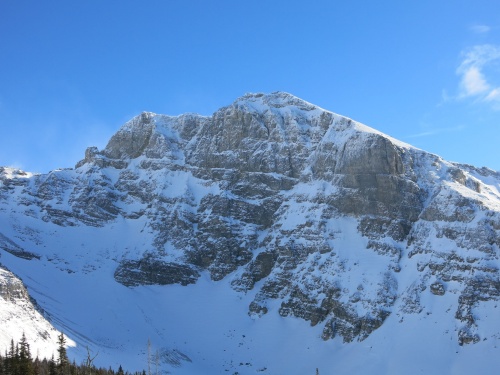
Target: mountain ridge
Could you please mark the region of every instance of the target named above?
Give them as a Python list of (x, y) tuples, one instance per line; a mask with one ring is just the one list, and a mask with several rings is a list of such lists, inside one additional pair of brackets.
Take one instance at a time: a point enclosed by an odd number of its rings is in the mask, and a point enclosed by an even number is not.
[[(105, 304), (107, 288), (133, 304), (132, 294), (153, 309), (154, 299), (149, 288), (159, 295), (190, 293), (200, 298), (201, 289), (223, 305), (234, 295), (246, 302), (246, 312), (233, 325), (249, 324), (270, 329), (298, 319), (310, 326), (305, 336), (315, 333), (311, 343), (321, 353), (327, 346), (337, 354), (349, 346), (369, 341), (373, 344), (385, 329), (400, 340), (411, 342), (400, 328), (423, 322), (433, 314), (439, 317), (440, 337), (453, 342), (446, 357), (468, 344), (495, 346), (500, 334), (500, 327), (492, 320), (500, 294), (498, 268), (500, 217), (500, 176), (497, 171), (449, 162), (345, 117), (324, 110), (287, 93), (270, 94), (247, 94), (209, 117), (192, 114), (169, 116), (145, 112), (131, 119), (115, 133), (102, 151), (92, 146), (75, 168), (53, 171), (44, 175), (33, 175), (7, 168), (0, 168), (1, 262), (21, 276), (38, 301), (80, 347), (108, 348), (110, 356), (118, 355), (123, 344), (110, 344), (98, 334), (104, 324), (88, 321), (70, 308), (62, 308), (50, 301), (51, 293), (67, 303), (71, 290), (51, 291), (60, 282), (79, 290), (87, 304), (92, 300), (92, 278), (101, 282), (99, 298)], [(192, 362), (180, 361), (186, 369), (203, 363), (192, 346), (178, 344), (182, 333), (135, 307), (132, 316), (163, 328), (143, 328), (163, 343), (170, 341), (160, 331), (169, 327), (178, 335), (177, 347), (163, 347), (166, 354), (178, 350)], [(261, 349), (248, 344), (249, 352), (274, 374), (285, 370), (260, 351), (265, 346), (261, 327), (252, 338), (261, 344)], [(214, 353), (213, 367), (244, 355), (237, 349), (224, 348), (225, 353)], [(102, 319), (116, 329), (119, 323), (108, 320), (115, 314), (122, 323), (132, 318), (117, 312), (119, 301), (114, 302)], [(42, 268), (52, 269), (45, 292), (37, 290)], [(205, 300), (204, 307), (216, 322), (222, 313)], [(122, 337), (136, 355), (142, 350), (129, 334)], [(330, 366), (352, 366), (347, 363), (335, 365), (322, 356), (314, 359)], [(68, 317), (70, 310), (78, 315), (78, 324)], [(444, 362), (439, 366), (451, 373)], [(242, 313), (241, 306), (230, 307)]]

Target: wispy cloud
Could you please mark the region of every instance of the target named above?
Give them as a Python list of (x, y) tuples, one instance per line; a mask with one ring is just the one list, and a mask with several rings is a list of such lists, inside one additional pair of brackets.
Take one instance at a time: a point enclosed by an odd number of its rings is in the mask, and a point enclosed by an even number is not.
[(499, 101), (500, 103), (500, 88), (496, 88), (492, 90), (491, 90), (487, 96), (486, 96), (485, 100), (490, 101)]
[(456, 132), (464, 129), (466, 127), (463, 125), (459, 125), (454, 127), (438, 128), (430, 129), (422, 132), (409, 135), (405, 137), (406, 139), (417, 138), (432, 136), (443, 133)]
[(488, 33), (491, 29), (492, 28), (486, 25), (481, 25), (477, 24), (476, 25), (472, 25), (469, 29), (473, 32), (479, 34), (484, 34)]
[(460, 83), (461, 89), (461, 96), (464, 97), (479, 95), (489, 91), (490, 90), (490, 86), (486, 81), (483, 74), (478, 67), (472, 66), (461, 72), (462, 78)]
[(486, 44), (475, 46), (463, 52), (463, 59), (456, 71), (460, 78), (458, 99), (472, 98), (481, 102), (491, 103), (496, 110), (500, 104), (500, 87), (496, 87), (491, 81), (493, 77), (491, 71), (488, 76), (484, 71), (500, 63), (500, 46)]

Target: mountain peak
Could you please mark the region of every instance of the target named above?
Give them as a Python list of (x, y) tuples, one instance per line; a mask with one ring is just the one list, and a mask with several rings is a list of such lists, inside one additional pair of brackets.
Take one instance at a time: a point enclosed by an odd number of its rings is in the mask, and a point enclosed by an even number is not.
[(236, 105), (249, 105), (255, 110), (271, 108), (296, 107), (302, 110), (309, 111), (319, 108), (312, 104), (289, 93), (280, 91), (276, 91), (269, 94), (261, 93), (248, 93), (236, 100), (233, 104)]
[[(298, 179), (317, 146), (323, 143), (336, 143), (338, 148), (344, 148), (343, 144), (355, 134), (364, 134), (363, 137), (377, 137), (389, 139), (389, 143), (404, 147), (408, 146), (373, 129), (349, 119), (318, 107), (289, 93), (277, 91), (269, 94), (259, 93), (249, 93), (235, 100), (231, 105), (221, 108), (210, 117), (191, 114), (172, 116), (144, 112), (136, 116), (122, 126), (118, 132), (112, 136), (105, 149), (101, 152), (93, 148), (88, 150), (85, 159), (76, 165), (80, 166), (95, 159), (96, 154), (110, 159), (131, 160), (143, 155), (147, 158), (162, 159), (182, 165), (187, 161), (192, 165), (216, 168), (235, 168), (242, 163), (253, 172), (273, 172)], [(192, 153), (183, 147), (188, 146), (207, 151), (202, 153)], [(98, 157), (99, 162), (102, 166), (102, 157)], [(350, 149), (355, 144), (351, 142)]]

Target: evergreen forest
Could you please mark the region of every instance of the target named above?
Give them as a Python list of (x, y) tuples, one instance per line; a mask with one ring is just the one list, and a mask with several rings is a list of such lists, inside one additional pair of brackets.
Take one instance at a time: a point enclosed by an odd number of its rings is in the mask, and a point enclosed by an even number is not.
[(45, 359), (33, 358), (30, 350), (30, 346), (23, 332), (21, 340), (17, 343), (11, 340), (10, 346), (3, 356), (0, 352), (0, 375), (146, 375), (145, 371), (132, 373), (123, 370), (121, 366), (116, 370), (109, 368), (98, 368), (94, 366), (93, 362), (97, 355), (92, 356), (89, 350), (87, 350), (88, 355), (86, 359), (83, 363), (79, 364), (70, 361), (67, 355), (65, 336), (61, 333), (58, 337), (58, 343), (57, 358)]

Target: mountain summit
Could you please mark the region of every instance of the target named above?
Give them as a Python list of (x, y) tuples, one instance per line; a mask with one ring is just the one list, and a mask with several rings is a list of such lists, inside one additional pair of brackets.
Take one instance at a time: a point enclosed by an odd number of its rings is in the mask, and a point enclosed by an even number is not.
[[(500, 175), (492, 170), (454, 163), (399, 141), (352, 120), (320, 108), (287, 93), (247, 94), (209, 117), (189, 114), (174, 117), (145, 112), (123, 125), (102, 150), (90, 146), (76, 167), (38, 175), (0, 167), (0, 262), (19, 277), (51, 323), (76, 343), (69, 353), (84, 359), (87, 346), (99, 354), (99, 360), (137, 370), (147, 367), (147, 341), (151, 341), (163, 370), (183, 374), (273, 374), (342, 373), (359, 374), (492, 373), (496, 367), (496, 347), (500, 334), (497, 305), (500, 299), (499, 255), (500, 239)], [(34, 321), (22, 323), (27, 327), (38, 324)], [(12, 306), (8, 299), (0, 300), (6, 306)]]

